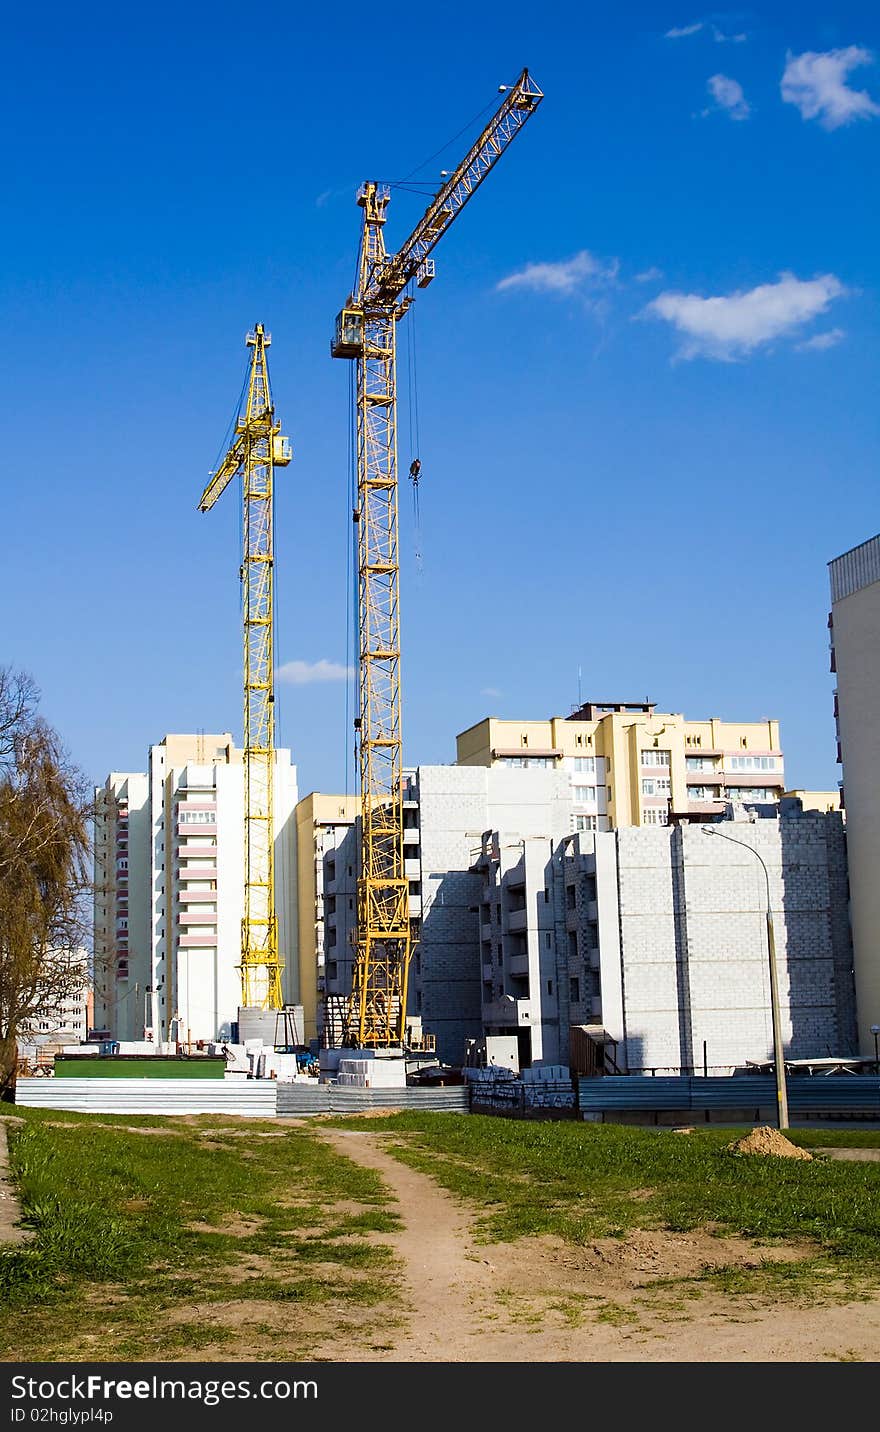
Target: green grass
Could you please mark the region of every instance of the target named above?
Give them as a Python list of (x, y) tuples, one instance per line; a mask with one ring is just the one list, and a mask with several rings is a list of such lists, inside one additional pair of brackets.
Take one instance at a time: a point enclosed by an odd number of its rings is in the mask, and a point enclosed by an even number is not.
[[(308, 1130), (237, 1120), (114, 1119), (22, 1110), (26, 1118), (8, 1120), (10, 1163), (32, 1241), (0, 1251), (0, 1357), (6, 1360), (90, 1359), (96, 1355), (94, 1327), (100, 1327), (100, 1356), (106, 1359), (168, 1357), (166, 1350), (227, 1348), (237, 1337), (215, 1310), (245, 1300), (278, 1307), (309, 1307), (309, 1322), (326, 1332), (348, 1307), (370, 1305), (394, 1295), (395, 1262), (391, 1249), (373, 1237), (398, 1226), (379, 1176), (338, 1154)], [(248, 1357), (298, 1357), (311, 1340), (308, 1327), (282, 1329), (261, 1349), (257, 1323), (247, 1317)]]
[[(406, 1164), (428, 1174), (478, 1208), (480, 1235), (487, 1240), (508, 1240), (530, 1234), (554, 1235), (577, 1244), (602, 1236), (624, 1237), (633, 1228), (688, 1230), (704, 1227), (761, 1240), (809, 1240), (819, 1257), (832, 1258), (843, 1276), (859, 1274), (880, 1281), (880, 1163), (750, 1157), (733, 1154), (726, 1147), (745, 1130), (706, 1128), (685, 1136), (648, 1128), (566, 1122), (521, 1122), (471, 1115), (401, 1113), (375, 1122), (371, 1128), (399, 1131), (406, 1139), (384, 1141), (384, 1147)], [(805, 1145), (837, 1142), (837, 1131), (794, 1131), (791, 1140)], [(860, 1142), (872, 1136), (862, 1131), (853, 1137)]]

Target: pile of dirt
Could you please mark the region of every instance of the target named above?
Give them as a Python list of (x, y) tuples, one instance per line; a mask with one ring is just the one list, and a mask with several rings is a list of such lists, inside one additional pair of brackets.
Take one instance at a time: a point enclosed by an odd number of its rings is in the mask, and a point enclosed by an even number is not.
[(729, 1151), (741, 1154), (772, 1155), (811, 1161), (812, 1156), (808, 1151), (795, 1145), (778, 1130), (770, 1126), (761, 1126), (755, 1128), (746, 1136), (728, 1145)]

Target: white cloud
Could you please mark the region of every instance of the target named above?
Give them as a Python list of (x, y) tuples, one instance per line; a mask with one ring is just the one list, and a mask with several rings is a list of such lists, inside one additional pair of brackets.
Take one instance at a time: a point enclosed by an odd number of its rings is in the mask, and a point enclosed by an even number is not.
[(743, 32), (732, 34), (727, 34), (720, 30), (717, 26), (713, 25), (712, 28), (713, 37), (716, 43), (745, 43), (748, 37), (747, 34)]
[(839, 328), (834, 328), (815, 335), (808, 339), (796, 345), (799, 351), (822, 351), (837, 345), (845, 336), (845, 331)]
[(750, 113), (750, 108), (741, 86), (736, 80), (719, 73), (710, 77), (706, 85), (715, 102), (717, 107), (725, 111), (732, 120), (739, 121), (747, 119)]
[(503, 693), (502, 691), (496, 688), (490, 686), (481, 689), (480, 694), (490, 698), (498, 698), (502, 697)]
[(553, 263), (530, 263), (520, 270), (500, 280), (496, 285), (496, 292), (518, 288), (540, 293), (572, 294), (583, 288), (614, 282), (620, 266), (615, 258), (606, 264), (596, 258), (588, 250), (582, 250), (570, 259)]
[(321, 659), (312, 663), (301, 660), (292, 660), (277, 668), (276, 677), (280, 681), (295, 685), (301, 685), (344, 680), (353, 673), (351, 668), (337, 662)]
[(700, 355), (725, 361), (744, 357), (757, 348), (789, 334), (828, 309), (831, 302), (845, 293), (844, 287), (834, 275), (826, 274), (811, 280), (801, 280), (784, 271), (777, 282), (723, 296), (704, 297), (670, 291), (663, 292), (643, 310), (644, 314), (658, 317), (670, 323), (685, 339), (678, 356), (689, 359)]
[(651, 266), (647, 269), (638, 273), (634, 276), (636, 282), (641, 283), (647, 283), (661, 279), (664, 276), (662, 270), (655, 266)]
[(721, 30), (717, 25), (706, 20), (701, 20), (687, 25), (672, 28), (665, 33), (664, 38), (673, 39), (688, 37), (709, 29), (716, 43), (744, 43), (748, 37), (744, 32), (728, 34)]
[(675, 39), (689, 36), (699, 32), (704, 28), (705, 22), (700, 21), (681, 27), (674, 27), (665, 33), (665, 38)]
[(846, 85), (846, 77), (851, 70), (873, 62), (874, 56), (869, 50), (855, 45), (822, 53), (806, 52), (796, 57), (789, 52), (781, 84), (782, 100), (797, 106), (805, 120), (817, 119), (824, 128), (832, 130), (858, 119), (867, 119), (880, 114), (880, 107), (866, 91), (857, 91)]

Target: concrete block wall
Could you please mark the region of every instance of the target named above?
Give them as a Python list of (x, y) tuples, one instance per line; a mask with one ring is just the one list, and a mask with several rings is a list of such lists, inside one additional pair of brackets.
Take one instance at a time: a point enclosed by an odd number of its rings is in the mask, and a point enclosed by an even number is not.
[(731, 842), (746, 842), (767, 865), (776, 941), (781, 1020), (785, 1050), (792, 1058), (852, 1053), (854, 1028), (851, 964), (845, 898), (845, 853), (839, 815), (812, 814), (725, 824), (724, 832), (708, 835), (698, 826), (651, 830), (621, 830), (616, 833), (627, 1060), (630, 1067), (701, 1068), (705, 1040), (708, 1065), (717, 1068), (770, 1057), (772, 1050), (765, 877), (756, 856)]

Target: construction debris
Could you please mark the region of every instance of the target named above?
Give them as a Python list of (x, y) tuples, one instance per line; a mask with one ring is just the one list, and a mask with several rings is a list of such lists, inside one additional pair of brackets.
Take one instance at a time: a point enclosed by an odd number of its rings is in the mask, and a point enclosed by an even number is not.
[(770, 1126), (761, 1126), (753, 1129), (749, 1134), (727, 1146), (729, 1151), (740, 1154), (769, 1155), (806, 1160), (812, 1160), (812, 1155), (806, 1150), (795, 1145), (778, 1130)]

